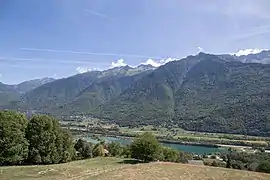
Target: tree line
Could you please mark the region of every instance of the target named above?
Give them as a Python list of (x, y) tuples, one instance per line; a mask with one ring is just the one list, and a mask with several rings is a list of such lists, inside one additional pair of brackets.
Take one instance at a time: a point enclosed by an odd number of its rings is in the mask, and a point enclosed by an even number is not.
[(207, 165), (211, 166), (229, 168), (242, 170), (255, 171), (267, 173), (270, 173), (270, 154), (265, 152), (262, 148), (261, 151), (259, 151), (254, 153), (240, 152), (235, 150), (231, 148), (229, 148), (227, 152), (220, 153), (219, 155), (222, 160), (223, 158), (223, 161), (222, 161), (214, 156), (211, 157), (212, 161), (204, 161), (204, 164)]
[(150, 133), (146, 133), (134, 139), (133, 143), (131, 145), (125, 146), (115, 142), (107, 144), (104, 142), (97, 143), (95, 145), (82, 139), (74, 141), (69, 131), (61, 127), (57, 119), (47, 115), (35, 115), (28, 119), (24, 114), (12, 111), (0, 111), (0, 165), (44, 164), (52, 164), (63, 163), (79, 159), (85, 159), (100, 156), (116, 156), (130, 158), (134, 158), (144, 162), (148, 162), (157, 160), (179, 162), (186, 162), (190, 156), (188, 155), (169, 148), (162, 147), (154, 136)]
[[(95, 145), (82, 139), (74, 141), (69, 131), (62, 128), (57, 120), (51, 116), (43, 115), (34, 115), (28, 120), (24, 114), (11, 111), (0, 111), (0, 165), (42, 164), (52, 164), (63, 163), (75, 160), (84, 159), (101, 156), (111, 156), (127, 158), (132, 158), (142, 162), (162, 161), (188, 163), (188, 160), (194, 159), (193, 154), (179, 151), (161, 145), (153, 134), (149, 132), (146, 132), (135, 137), (130, 145), (124, 146), (117, 142), (107, 143), (103, 141)], [(248, 153), (229, 150), (229, 151), (219, 155), (224, 161), (218, 160), (213, 157), (211, 163), (205, 163), (205, 165), (218, 166), (229, 168), (250, 170), (270, 173), (270, 157), (269, 153), (262, 152), (254, 153)], [(206, 160), (205, 156), (196, 160)]]
[(35, 115), (28, 120), (24, 114), (11, 111), (0, 111), (0, 164), (3, 165), (33, 164), (51, 164), (68, 162), (74, 159), (76, 153), (74, 148), (73, 141), (72, 137), (69, 132), (61, 128), (57, 120), (52, 117), (44, 115)]

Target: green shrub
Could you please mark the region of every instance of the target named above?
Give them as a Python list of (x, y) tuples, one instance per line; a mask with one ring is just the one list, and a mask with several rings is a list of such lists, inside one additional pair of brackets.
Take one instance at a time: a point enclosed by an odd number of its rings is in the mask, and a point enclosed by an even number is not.
[(153, 134), (149, 132), (146, 132), (136, 137), (133, 141), (130, 148), (131, 152), (131, 157), (136, 159), (141, 160), (145, 162), (149, 162), (153, 161), (158, 160), (161, 147), (155, 136)]
[(104, 157), (105, 155), (105, 150), (102, 144), (96, 144), (93, 149), (93, 156), (96, 157)]
[(123, 148), (120, 143), (116, 142), (111, 142), (113, 143), (109, 143), (107, 147), (108, 147), (108, 152), (109, 150), (110, 155), (115, 156), (120, 156), (122, 154), (123, 150)]

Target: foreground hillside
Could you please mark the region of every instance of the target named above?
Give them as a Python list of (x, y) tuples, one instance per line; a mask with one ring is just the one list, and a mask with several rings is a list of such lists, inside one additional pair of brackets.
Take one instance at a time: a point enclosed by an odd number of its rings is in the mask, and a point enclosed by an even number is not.
[(124, 164), (123, 159), (111, 158), (97, 158), (89, 160), (78, 161), (65, 164), (42, 166), (25, 166), (3, 167), (0, 174), (0, 180), (29, 180), (33, 179), (38, 180), (48, 180), (46, 179), (55, 180), (90, 180), (125, 179), (136, 179), (141, 180), (150, 179), (195, 180), (238, 180), (242, 179), (249, 180), (266, 180), (270, 179), (270, 175), (268, 174), (259, 173), (219, 168), (204, 166), (170, 163), (165, 163), (161, 162), (157, 163), (141, 164)]

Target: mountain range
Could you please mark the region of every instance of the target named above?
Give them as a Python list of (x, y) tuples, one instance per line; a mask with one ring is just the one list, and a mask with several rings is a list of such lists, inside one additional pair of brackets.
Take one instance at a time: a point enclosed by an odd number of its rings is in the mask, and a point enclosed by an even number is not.
[(123, 66), (101, 71), (93, 71), (57, 80), (50, 80), (42, 84), (37, 81), (29, 81), (22, 84), (27, 86), (14, 86), (0, 84), (0, 106), (11, 109), (32, 110), (60, 115), (87, 114), (122, 125), (154, 125), (171, 127), (175, 126), (194, 131), (198, 131), (247, 134), (252, 135), (270, 135), (270, 95), (269, 91), (270, 83), (270, 51), (263, 51), (259, 53), (242, 56), (228, 55), (230, 54), (217, 55), (202, 53), (171, 62), (157, 68), (150, 65), (141, 65), (137, 67)]
[(54, 81), (56, 79), (50, 78), (44, 78), (40, 79), (35, 79), (23, 82), (19, 84), (14, 85), (10, 85), (4, 84), (0, 82), (0, 106), (8, 103), (11, 101), (15, 101), (19, 99), (20, 95), (22, 95), (38, 87), (50, 82)]

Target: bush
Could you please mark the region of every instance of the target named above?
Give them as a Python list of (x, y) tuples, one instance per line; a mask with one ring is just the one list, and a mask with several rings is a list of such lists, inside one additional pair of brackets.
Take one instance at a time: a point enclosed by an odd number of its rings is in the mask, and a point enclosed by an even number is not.
[(214, 160), (211, 164), (211, 166), (218, 167), (219, 166), (217, 161)]
[(81, 139), (80, 139), (78, 140), (77, 140), (74, 146), (74, 147), (79, 154), (79, 156), (78, 154), (79, 158), (84, 158), (84, 159), (93, 157), (92, 156), (92, 145), (91, 143)]
[(239, 161), (233, 161), (232, 164), (232, 168), (234, 169), (238, 169), (242, 170), (245, 169), (245, 166), (243, 162)]
[(177, 162), (179, 161), (179, 157), (180, 155), (178, 151), (170, 148), (168, 147), (163, 147), (161, 148), (161, 152), (160, 159), (158, 159), (162, 161), (173, 162)]
[(122, 156), (125, 158), (131, 158), (131, 149), (129, 145), (128, 145), (124, 147), (123, 146), (123, 151), (121, 155)]
[(256, 171), (257, 168), (259, 164), (260, 163), (254, 162), (252, 163), (251, 163), (247, 165), (247, 169), (250, 171)]
[(156, 138), (152, 133), (146, 132), (136, 137), (131, 144), (130, 151), (131, 149), (131, 157), (136, 159), (141, 160), (145, 162), (149, 162), (153, 161), (158, 160), (159, 155), (161, 148), (159, 143)]
[(258, 164), (257, 171), (266, 173), (270, 173), (270, 162), (265, 160), (266, 161), (262, 161), (259, 165)]
[(196, 155), (192, 158), (195, 160), (203, 160), (203, 158), (201, 156), (197, 155)]
[(96, 144), (93, 149), (93, 156), (96, 157), (101, 157), (105, 156), (105, 152), (104, 148), (102, 144)]
[(203, 164), (207, 166), (212, 166), (212, 162), (211, 161), (207, 161), (205, 160), (204, 159)]
[(122, 154), (123, 150), (123, 148), (120, 143), (116, 142), (111, 142), (113, 143), (108, 144), (108, 149), (109, 153), (113, 156), (120, 156)]
[(188, 163), (188, 160), (192, 160), (193, 159), (193, 155), (189, 153), (185, 152), (179, 152), (179, 158), (178, 162), (184, 163)]

